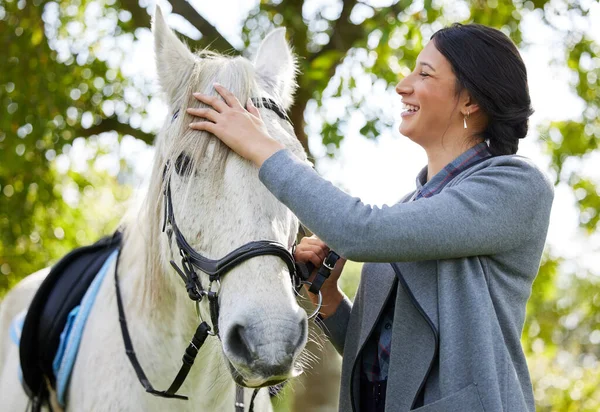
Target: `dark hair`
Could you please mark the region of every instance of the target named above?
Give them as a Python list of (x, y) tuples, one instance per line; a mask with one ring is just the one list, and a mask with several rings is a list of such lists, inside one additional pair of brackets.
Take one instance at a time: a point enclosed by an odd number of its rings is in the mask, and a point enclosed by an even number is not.
[(503, 33), (496, 29), (477, 24), (455, 24), (435, 32), (431, 38), (439, 52), (449, 61), (457, 80), (457, 94), (466, 89), (488, 118), (488, 123), (481, 136), (487, 141), (493, 155), (513, 154), (517, 152), (519, 139), (524, 138), (528, 130), (528, 119), (533, 112), (528, 88), (526, 68), (514, 43)]

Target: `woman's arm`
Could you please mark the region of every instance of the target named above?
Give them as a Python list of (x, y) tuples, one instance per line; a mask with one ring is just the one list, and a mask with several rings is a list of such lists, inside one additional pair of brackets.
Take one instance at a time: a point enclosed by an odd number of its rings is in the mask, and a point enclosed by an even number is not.
[(367, 205), (339, 190), (286, 150), (281, 150), (266, 160), (260, 170), (260, 179), (272, 193), (295, 213), (304, 224), (336, 252), (351, 260), (380, 262), (442, 259), (493, 254), (512, 249), (536, 236), (545, 236), (553, 197), (552, 186), (535, 167), (522, 158), (508, 157), (493, 159), (491, 164), (476, 171), (459, 183), (430, 198), (378, 208)]

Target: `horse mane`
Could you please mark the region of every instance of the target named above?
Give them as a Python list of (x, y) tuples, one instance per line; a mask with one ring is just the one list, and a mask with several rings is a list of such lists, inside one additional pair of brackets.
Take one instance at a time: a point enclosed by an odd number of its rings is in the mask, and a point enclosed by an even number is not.
[[(138, 252), (136, 258), (138, 262), (143, 258), (146, 271), (145, 285), (138, 285), (148, 295), (138, 301), (146, 301), (153, 307), (164, 298), (171, 298), (164, 295), (164, 269), (171, 267), (162, 252), (161, 242), (167, 242), (167, 237), (162, 234), (163, 216), (163, 194), (165, 183), (169, 181), (175, 170), (176, 158), (184, 152), (190, 159), (190, 170), (197, 171), (201, 165), (203, 170), (211, 170), (216, 180), (222, 177), (228, 157), (233, 153), (228, 147), (210, 133), (190, 129), (189, 124), (196, 119), (184, 110), (189, 107), (207, 107), (192, 96), (193, 91), (211, 95), (217, 95), (213, 85), (216, 81), (222, 84), (243, 102), (258, 91), (253, 64), (241, 57), (228, 57), (205, 51), (195, 54), (197, 58), (187, 82), (181, 81), (182, 87), (168, 116), (155, 141), (156, 150), (151, 175), (144, 201), (130, 210), (124, 221), (126, 248)], [(189, 192), (194, 179), (188, 179), (188, 186), (185, 192)], [(132, 223), (136, 226), (138, 230), (128, 230)], [(171, 120), (177, 110), (179, 116)], [(185, 197), (178, 202), (185, 202)], [(143, 240), (139, 239), (140, 231)]]

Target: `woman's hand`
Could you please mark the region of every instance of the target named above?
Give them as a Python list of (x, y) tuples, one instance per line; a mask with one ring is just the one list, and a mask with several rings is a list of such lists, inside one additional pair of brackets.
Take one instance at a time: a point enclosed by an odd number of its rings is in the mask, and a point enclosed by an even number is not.
[(276, 152), (284, 148), (283, 145), (270, 137), (258, 110), (249, 99), (247, 103), (247, 111), (233, 94), (219, 84), (214, 83), (215, 90), (223, 97), (224, 101), (216, 96), (210, 96), (198, 93), (193, 94), (196, 99), (210, 106), (209, 108), (188, 108), (187, 113), (206, 120), (199, 120), (192, 123), (188, 127), (197, 130), (203, 130), (213, 134), (238, 154), (260, 167), (264, 161)]
[[(304, 237), (296, 247), (294, 253), (294, 258), (299, 262), (304, 263), (311, 262), (315, 267), (308, 281), (313, 280), (317, 272), (330, 250), (328, 246), (321, 240), (314, 235), (310, 237)], [(343, 295), (338, 285), (338, 279), (340, 278), (346, 259), (340, 257), (331, 273), (329, 277), (323, 284), (321, 288), (321, 292), (323, 299), (323, 303), (320, 312), (322, 317), (326, 318), (334, 313), (343, 299)], [(315, 306), (318, 302), (318, 296), (309, 292), (308, 295)], [(305, 284), (305, 289), (308, 291), (309, 286)]]
[(321, 240), (314, 235), (310, 237), (303, 237), (300, 242), (296, 246), (294, 253), (295, 260), (302, 263), (312, 263), (315, 267), (314, 273), (320, 267), (330, 250), (328, 246)]

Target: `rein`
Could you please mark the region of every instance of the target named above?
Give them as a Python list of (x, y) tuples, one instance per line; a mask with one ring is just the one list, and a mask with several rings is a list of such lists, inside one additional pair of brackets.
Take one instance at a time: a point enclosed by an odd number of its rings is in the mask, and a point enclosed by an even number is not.
[[(196, 310), (199, 316), (199, 303), (204, 297), (208, 298), (212, 328), (202, 318), (182, 358), (182, 366), (168, 389), (161, 391), (155, 389), (144, 372), (136, 356), (128, 329), (118, 278), (119, 253), (115, 269), (115, 286), (120, 325), (126, 354), (141, 384), (148, 393), (159, 397), (186, 400), (190, 398), (176, 393), (185, 381), (200, 349), (209, 335), (220, 337), (218, 328), (219, 306), (218, 300), (222, 276), (241, 263), (254, 257), (268, 255), (279, 257), (287, 265), (294, 289), (297, 293), (303, 284), (311, 285), (311, 293), (314, 288), (319, 296), (317, 308), (309, 318), (314, 318), (321, 308), (322, 296), (319, 290), (322, 282), (315, 288), (308, 280), (309, 272), (298, 269), (292, 254), (286, 247), (278, 242), (265, 240), (253, 241), (239, 247), (220, 259), (215, 260), (204, 257), (191, 247), (177, 226), (173, 210), (173, 203), (171, 195), (170, 180), (167, 176), (169, 163), (168, 161), (163, 172), (164, 192), (164, 211), (162, 231), (167, 233), (171, 247), (173, 234), (182, 260), (180, 268), (174, 260), (169, 261), (171, 265), (184, 282), (188, 296), (196, 305)], [(255, 106), (266, 108), (274, 112), (283, 120), (290, 121), (284, 110), (272, 100), (267, 98), (251, 98)], [(244, 412), (244, 396), (242, 386), (236, 386), (235, 412)], [(196, 272), (196, 268), (209, 276), (209, 286), (205, 288)], [(249, 412), (253, 411), (254, 401), (260, 388), (255, 388), (251, 398)], [(171, 123), (177, 118), (180, 112), (178, 109), (173, 115)]]
[(128, 329), (118, 279), (118, 269), (120, 254), (119, 250), (115, 270), (115, 284), (119, 317), (119, 321), (124, 342), (126, 353), (135, 371), (139, 381), (148, 393), (161, 397), (187, 400), (188, 396), (178, 395), (175, 393), (183, 383), (193, 364), (199, 349), (204, 343), (210, 331), (210, 327), (204, 322), (199, 325), (189, 345), (186, 349), (182, 359), (183, 364), (179, 372), (168, 389), (164, 391), (159, 391), (154, 388), (145, 374), (136, 356)]

